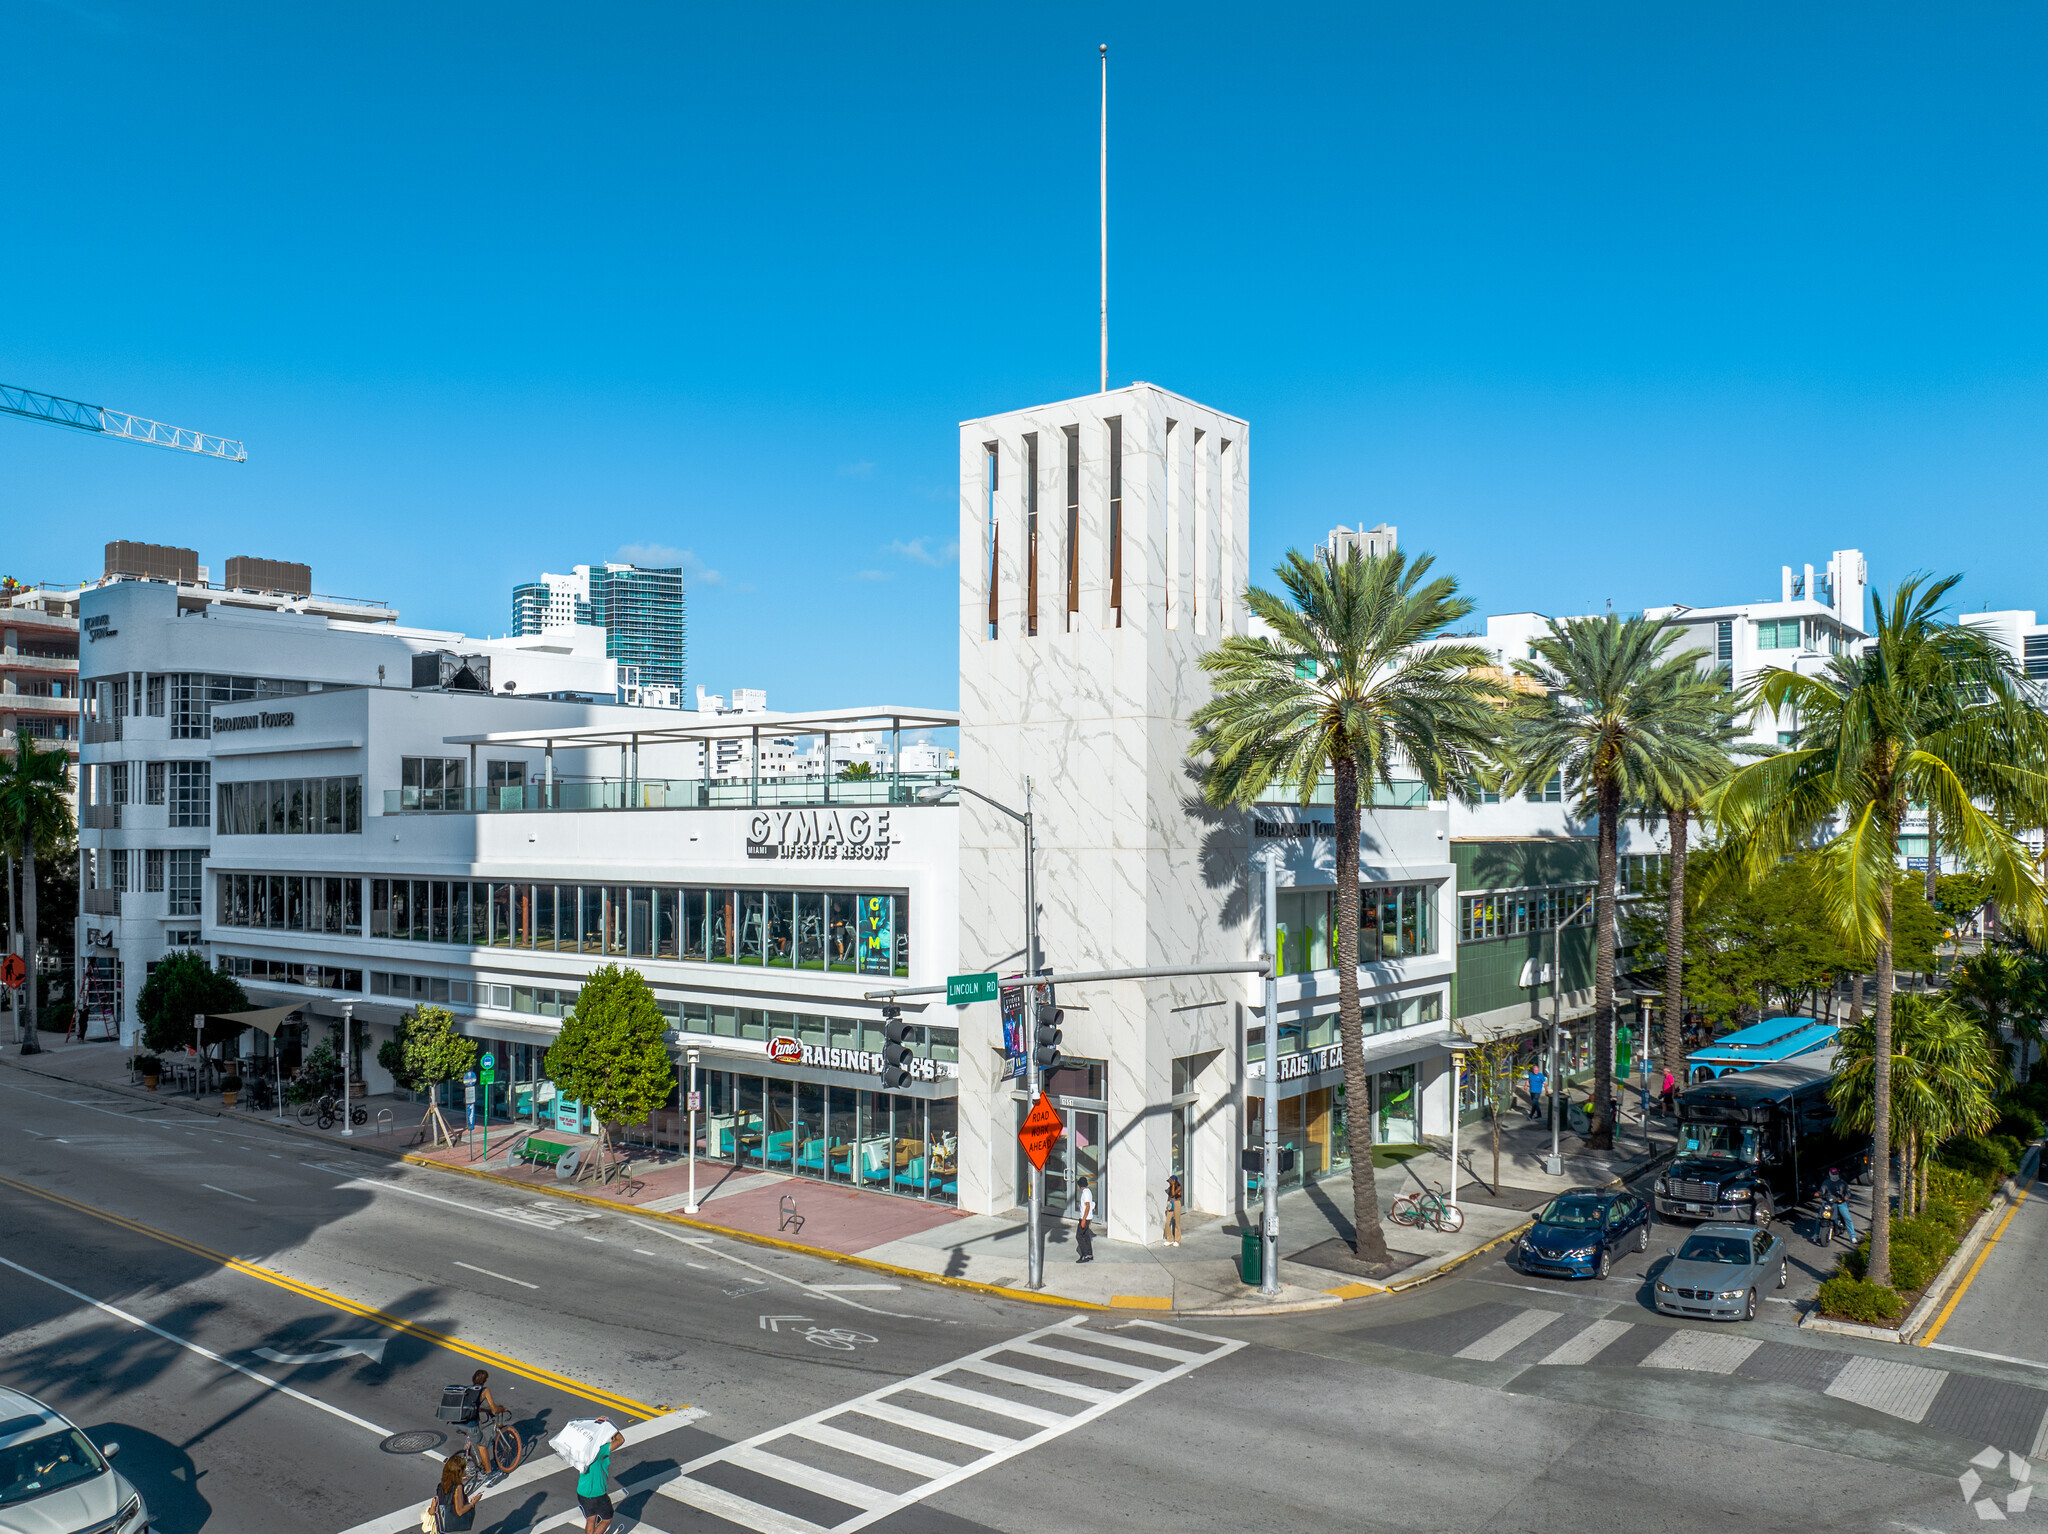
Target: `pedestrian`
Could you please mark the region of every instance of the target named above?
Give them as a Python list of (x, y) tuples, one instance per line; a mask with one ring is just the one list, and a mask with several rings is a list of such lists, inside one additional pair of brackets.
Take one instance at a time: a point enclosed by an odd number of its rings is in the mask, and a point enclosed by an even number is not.
[(1529, 1115), (1530, 1119), (1541, 1119), (1543, 1100), (1547, 1076), (1539, 1063), (1531, 1066), (1528, 1075), (1528, 1091), (1530, 1100)]
[[(1095, 1211), (1095, 1198), (1088, 1179), (1084, 1177), (1078, 1183), (1076, 1242), (1078, 1252), (1077, 1263), (1088, 1263), (1093, 1261), (1091, 1222)], [(589, 1534), (598, 1534), (593, 1530)]]
[(611, 1526), (615, 1512), (608, 1491), (610, 1463), (613, 1451), (624, 1446), (623, 1434), (615, 1431), (607, 1443), (600, 1447), (588, 1466), (580, 1473), (576, 1485), (579, 1508), (583, 1514), (585, 1534), (604, 1534)]
[(1673, 1072), (1667, 1067), (1663, 1073), (1660, 1094), (1662, 1115), (1669, 1117), (1675, 1112), (1676, 1083)]
[(1181, 1243), (1181, 1219), (1182, 1183), (1179, 1173), (1169, 1174), (1166, 1186), (1166, 1205), (1164, 1241), (1167, 1246), (1178, 1247)]
[(465, 1483), (468, 1467), (464, 1453), (458, 1449), (447, 1457), (442, 1466), (439, 1483), (419, 1526), (429, 1534), (451, 1534), (472, 1528), (472, 1515), (480, 1499), (472, 1499), (467, 1494)]

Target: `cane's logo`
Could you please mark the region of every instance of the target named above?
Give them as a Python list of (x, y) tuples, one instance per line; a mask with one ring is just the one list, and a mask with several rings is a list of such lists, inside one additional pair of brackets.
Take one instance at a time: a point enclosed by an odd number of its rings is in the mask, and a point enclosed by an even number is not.
[(768, 1057), (775, 1063), (785, 1065), (794, 1065), (802, 1062), (803, 1055), (803, 1047), (798, 1039), (786, 1035), (774, 1037), (768, 1044)]

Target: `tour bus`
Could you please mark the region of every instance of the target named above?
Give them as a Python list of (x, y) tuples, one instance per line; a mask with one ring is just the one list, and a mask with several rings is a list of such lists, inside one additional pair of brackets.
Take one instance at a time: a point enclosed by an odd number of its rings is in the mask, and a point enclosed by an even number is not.
[(1868, 1173), (1871, 1145), (1869, 1133), (1840, 1129), (1827, 1091), (1834, 1077), (1834, 1053), (1729, 1074), (1685, 1089), (1678, 1101), (1679, 1137), (1677, 1158), (1655, 1182), (1653, 1198), (1659, 1216), (1672, 1219), (1745, 1220), (1762, 1226), (1808, 1199), (1833, 1167), (1852, 1180)]

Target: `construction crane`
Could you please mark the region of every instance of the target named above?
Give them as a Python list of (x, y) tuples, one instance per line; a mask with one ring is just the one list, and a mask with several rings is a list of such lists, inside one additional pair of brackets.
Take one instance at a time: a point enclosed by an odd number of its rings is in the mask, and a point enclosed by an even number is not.
[(0, 411), (43, 422), (140, 443), (197, 453), (235, 462), (246, 462), (247, 452), (243, 442), (202, 433), (107, 408), (0, 384)]

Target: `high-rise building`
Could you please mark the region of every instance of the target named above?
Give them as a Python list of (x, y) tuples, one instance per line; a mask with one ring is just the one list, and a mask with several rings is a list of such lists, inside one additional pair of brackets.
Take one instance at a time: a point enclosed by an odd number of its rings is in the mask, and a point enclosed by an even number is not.
[(641, 568), (629, 564), (575, 565), (569, 575), (543, 573), (539, 580), (516, 585), (513, 591), (513, 634), (523, 636), (577, 624), (605, 628), (607, 655), (629, 669), (642, 700), (659, 699), (667, 706), (681, 707), (686, 671), (686, 599), (681, 568)]

